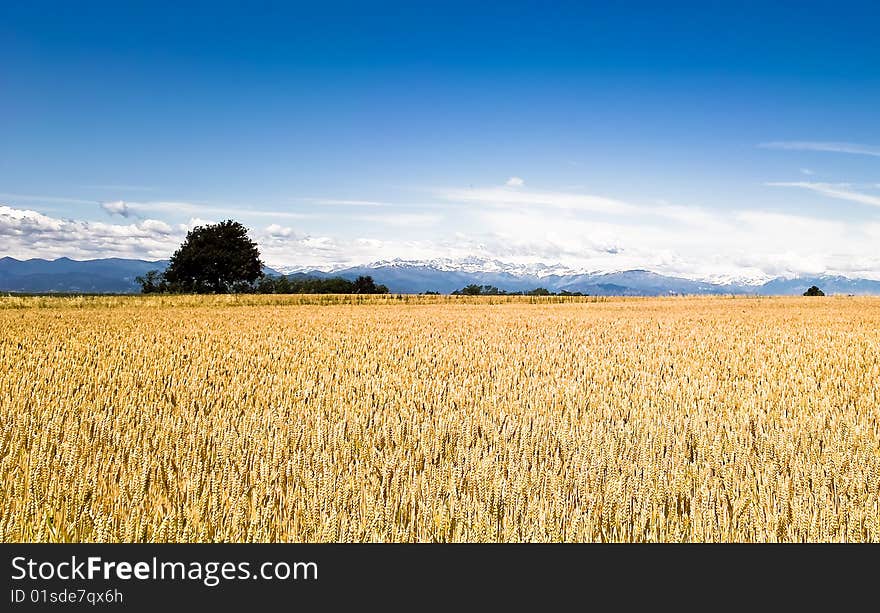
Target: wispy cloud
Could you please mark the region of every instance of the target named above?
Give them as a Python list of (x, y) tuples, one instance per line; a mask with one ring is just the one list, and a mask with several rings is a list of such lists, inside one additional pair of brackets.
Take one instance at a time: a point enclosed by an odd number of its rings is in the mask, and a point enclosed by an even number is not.
[(414, 213), (410, 214), (404, 213), (398, 214), (360, 215), (353, 218), (355, 220), (397, 226), (429, 225), (439, 223), (444, 218), (440, 215), (424, 213)]
[(509, 187), (522, 187), (525, 183), (524, 179), (516, 176), (512, 176), (506, 181), (505, 185)]
[(310, 203), (327, 206), (342, 206), (365, 207), (381, 207), (394, 206), (390, 203), (377, 201), (365, 200), (339, 199), (330, 199), (308, 198), (310, 199), (303, 199)]
[(156, 188), (150, 186), (119, 184), (93, 184), (78, 186), (83, 189), (105, 190), (120, 191), (154, 191)]
[(588, 211), (600, 213), (619, 214), (634, 213), (638, 207), (620, 200), (597, 195), (562, 192), (553, 192), (513, 189), (509, 187), (490, 187), (488, 188), (460, 189), (450, 189), (438, 191), (435, 194), (438, 198), (451, 201), (486, 205), (500, 207), (538, 207)]
[(314, 214), (249, 208), (245, 206), (225, 206), (206, 203), (199, 203), (172, 201), (155, 201), (131, 202), (127, 201), (123, 203), (127, 210), (139, 216), (157, 213), (184, 214), (194, 216), (229, 216), (234, 218), (242, 215), (257, 217), (288, 219), (306, 219), (319, 217)]
[(6, 193), (0, 193), (0, 197), (6, 201), (19, 202), (46, 203), (77, 204), (95, 204), (96, 200), (88, 200), (76, 198), (53, 196), (36, 195), (28, 194)]
[(789, 187), (806, 189), (832, 198), (849, 201), (880, 207), (880, 197), (851, 190), (850, 186), (846, 184), (835, 184), (811, 182), (771, 182), (765, 184), (774, 187)]
[[(655, 205), (636, 204), (604, 196), (566, 191), (537, 191), (504, 187), (477, 189), (454, 189), (438, 192), (437, 196), (454, 202), (479, 204), (495, 209), (529, 211), (536, 212), (540, 215), (547, 215), (542, 209), (551, 208), (570, 213), (572, 217), (579, 213), (595, 213), (618, 217), (637, 218), (643, 221), (649, 218), (655, 223), (660, 222), (686, 225), (706, 232), (719, 231), (718, 214), (702, 207), (694, 206), (673, 205), (662, 199)], [(555, 224), (564, 223), (556, 219)]]
[(235, 217), (243, 215), (265, 218), (292, 219), (309, 219), (320, 218), (319, 214), (254, 208), (249, 205), (216, 204), (181, 201), (101, 201), (61, 196), (52, 196), (12, 193), (0, 193), (0, 198), (8, 203), (63, 204), (99, 205), (105, 212), (126, 217), (133, 216), (143, 218), (153, 214), (181, 214), (200, 217), (223, 216)]
[(831, 152), (853, 154), (880, 157), (880, 146), (843, 142), (799, 141), (776, 141), (758, 144), (759, 148), (772, 149), (806, 151)]

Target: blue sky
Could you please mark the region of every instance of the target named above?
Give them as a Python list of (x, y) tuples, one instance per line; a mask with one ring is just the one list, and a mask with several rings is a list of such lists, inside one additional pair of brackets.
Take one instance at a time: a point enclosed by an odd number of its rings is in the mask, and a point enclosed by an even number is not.
[(518, 263), (545, 262), (582, 270), (641, 268), (706, 278), (828, 272), (880, 278), (880, 44), (876, 44), (879, 12), (868, 3), (753, 2), (645, 3), (186, 3), (5, 2), (0, 19), (0, 255), (19, 257), (167, 257), (192, 225), (232, 217), (249, 226), (270, 265), (329, 267), (388, 259), (485, 258)]

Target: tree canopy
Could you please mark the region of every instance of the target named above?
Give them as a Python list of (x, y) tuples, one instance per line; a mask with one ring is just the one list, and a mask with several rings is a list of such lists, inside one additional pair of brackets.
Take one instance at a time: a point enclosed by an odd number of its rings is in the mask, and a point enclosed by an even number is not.
[(184, 241), (173, 255), (163, 275), (153, 271), (138, 279), (144, 293), (167, 291), (187, 293), (225, 293), (250, 291), (257, 280), (263, 276), (263, 265), (256, 243), (249, 238), (245, 227), (237, 221), (227, 220), (220, 223), (198, 226), (189, 231)]
[(823, 296), (826, 294), (817, 286), (813, 285), (804, 292), (803, 296)]

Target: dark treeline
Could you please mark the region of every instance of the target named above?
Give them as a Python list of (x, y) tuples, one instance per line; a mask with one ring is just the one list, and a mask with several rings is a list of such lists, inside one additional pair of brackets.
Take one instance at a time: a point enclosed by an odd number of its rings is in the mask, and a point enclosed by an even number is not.
[(269, 276), (265, 275), (257, 244), (248, 237), (247, 228), (235, 221), (228, 220), (215, 224), (198, 226), (189, 231), (185, 240), (172, 256), (165, 271), (153, 270), (136, 279), (145, 294), (164, 293), (213, 293), (328, 294), (388, 294), (388, 287), (375, 283), (371, 276), (361, 276), (353, 281), (338, 277), (333, 278)]
[[(252, 283), (239, 282), (230, 290), (234, 293), (286, 294), (386, 294), (390, 292), (385, 285), (378, 284), (369, 276), (361, 276), (352, 281), (340, 277), (322, 278), (309, 276), (296, 278), (264, 275)], [(168, 282), (160, 272), (153, 271), (138, 279), (144, 293), (187, 293), (187, 288), (182, 288)]]
[(481, 296), (499, 296), (503, 295), (512, 296), (518, 295), (533, 296), (581, 296), (588, 295), (581, 292), (571, 292), (564, 290), (557, 293), (542, 287), (527, 291), (506, 291), (490, 285), (483, 285), (471, 284), (459, 290), (452, 291), (452, 295)]
[(293, 278), (282, 276), (265, 276), (255, 284), (255, 293), (282, 294), (387, 294), (390, 290), (384, 285), (376, 284), (371, 276), (360, 276), (353, 281), (348, 280), (341, 277), (323, 278), (309, 276), (305, 277)]

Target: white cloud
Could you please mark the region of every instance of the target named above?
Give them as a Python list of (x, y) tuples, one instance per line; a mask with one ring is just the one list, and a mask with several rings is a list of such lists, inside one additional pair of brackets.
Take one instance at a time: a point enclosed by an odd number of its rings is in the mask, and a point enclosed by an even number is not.
[(202, 226), (208, 225), (216, 222), (216, 220), (212, 220), (196, 217), (192, 217), (185, 223), (178, 224), (178, 229), (182, 232), (187, 232), (197, 227)]
[(138, 227), (146, 231), (153, 232), (157, 234), (168, 235), (175, 233), (171, 226), (160, 220), (148, 219), (141, 221), (138, 225)]
[(167, 257), (182, 240), (182, 234), (163, 221), (148, 219), (128, 224), (115, 224), (55, 218), (30, 210), (24, 210), (0, 205), (0, 237), (4, 246), (4, 255), (20, 258), (40, 257), (51, 258), (65, 256), (82, 259), (104, 257), (134, 257), (152, 259)]
[(270, 237), (275, 238), (286, 238), (292, 236), (293, 232), (292, 228), (288, 227), (284, 227), (278, 224), (271, 224), (265, 228), (265, 234)]
[(117, 215), (128, 218), (132, 212), (124, 201), (119, 200), (117, 201), (102, 202), (100, 205), (102, 209), (112, 216), (113, 215)]
[(807, 168), (800, 168), (799, 170), (801, 174), (809, 176), (816, 174), (811, 169)]
[(768, 142), (757, 145), (762, 148), (771, 149), (805, 151), (832, 152), (872, 156), (880, 157), (880, 147), (871, 145), (843, 142), (792, 141), (777, 141), (773, 142)]
[[(497, 186), (482, 189), (438, 189), (430, 210), (373, 210), (293, 217), (304, 222), (286, 225), (284, 213), (265, 211), (265, 224), (251, 225), (265, 262), (272, 266), (330, 268), (398, 258), (414, 260), (484, 258), (519, 264), (557, 264), (580, 270), (614, 270), (641, 268), (694, 278), (751, 277), (820, 271), (880, 278), (879, 223), (870, 218), (850, 221), (746, 210), (685, 206), (654, 198), (641, 205), (610, 197), (570, 191), (541, 191), (519, 187)], [(175, 202), (126, 203), (109, 206), (147, 219), (110, 219), (118, 223), (72, 220), (12, 207), (0, 207), (0, 240), (5, 254), (17, 257), (138, 257), (152, 259), (168, 257), (192, 227), (230, 217), (247, 221), (248, 210)], [(794, 182), (773, 185), (806, 189), (834, 197), (880, 206), (880, 196), (853, 191), (858, 185)], [(189, 222), (181, 222), (180, 214), (186, 214)]]
[(525, 182), (522, 178), (516, 176), (512, 176), (506, 181), (505, 185), (509, 187), (520, 187), (524, 186)]
[(833, 198), (844, 200), (880, 207), (880, 197), (850, 190), (848, 184), (836, 184), (809, 182), (772, 182), (765, 185), (776, 187), (787, 187), (802, 188)]
[(722, 232), (727, 229), (722, 215), (717, 211), (710, 211), (701, 207), (664, 204), (657, 206), (644, 208), (644, 215), (652, 214), (664, 219), (698, 229), (704, 232)]
[(578, 214), (550, 215), (539, 209), (509, 209), (489, 208), (479, 211), (476, 226), (485, 230), (480, 241), (490, 256), (507, 261), (558, 263), (580, 270), (618, 270), (630, 268), (644, 268), (658, 272), (696, 278), (766, 278), (771, 275), (822, 272), (846, 274), (856, 270), (864, 277), (880, 278), (880, 254), (875, 250), (877, 229), (869, 231), (870, 224), (848, 222), (797, 215), (786, 215), (746, 210), (727, 211), (667, 205), (659, 207), (644, 207), (639, 215), (617, 219)]

